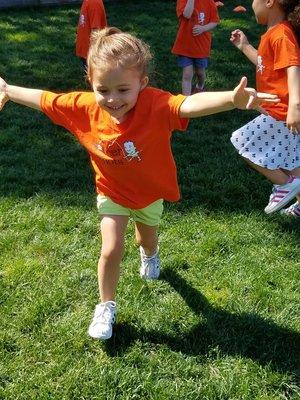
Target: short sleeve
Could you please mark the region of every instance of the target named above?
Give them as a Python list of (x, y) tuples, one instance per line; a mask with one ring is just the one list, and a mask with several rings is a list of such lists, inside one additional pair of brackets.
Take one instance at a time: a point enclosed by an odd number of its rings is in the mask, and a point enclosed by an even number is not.
[(177, 0), (176, 11), (176, 12), (178, 18), (182, 15), (187, 2), (187, 0)]
[(57, 94), (52, 92), (44, 91), (41, 98), (41, 110), (56, 124), (62, 126), (69, 131), (75, 134), (79, 132), (84, 132), (89, 130), (88, 105), (91, 99), (91, 93), (76, 92), (65, 94)]
[(295, 42), (292, 37), (286, 36), (282, 36), (275, 41), (273, 45), (274, 55), (274, 69), (276, 70), (288, 67), (294, 65), (300, 65), (300, 55), (299, 48)]
[(219, 23), (220, 21), (219, 15), (218, 13), (218, 9), (214, 1), (212, 0), (211, 1), (211, 9), (210, 18), (210, 22)]
[(186, 130), (188, 125), (189, 119), (185, 118), (181, 118), (179, 117), (180, 109), (181, 105), (186, 98), (186, 96), (179, 94), (181, 95), (171, 95), (169, 98), (168, 103), (170, 111), (170, 126), (171, 130), (179, 130), (184, 131)]

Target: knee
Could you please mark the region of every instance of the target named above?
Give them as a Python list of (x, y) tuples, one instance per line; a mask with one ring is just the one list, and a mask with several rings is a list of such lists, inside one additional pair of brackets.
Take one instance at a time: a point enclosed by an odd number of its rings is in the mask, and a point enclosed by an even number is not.
[(101, 257), (103, 260), (110, 261), (117, 261), (121, 259), (123, 255), (124, 251), (124, 243), (121, 241), (108, 245), (103, 245), (101, 251)]
[(183, 71), (182, 80), (185, 81), (191, 81), (193, 77), (193, 72), (191, 71)]

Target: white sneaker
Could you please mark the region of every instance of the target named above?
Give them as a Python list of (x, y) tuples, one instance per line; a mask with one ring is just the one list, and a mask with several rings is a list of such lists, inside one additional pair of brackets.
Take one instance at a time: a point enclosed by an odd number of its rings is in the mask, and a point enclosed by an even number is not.
[(280, 211), (280, 214), (288, 216), (296, 217), (300, 218), (300, 202), (297, 201), (289, 207)]
[(112, 334), (112, 327), (116, 320), (116, 303), (113, 301), (106, 301), (108, 302), (97, 304), (96, 306), (93, 318), (88, 330), (88, 333), (92, 338), (105, 340), (111, 338)]
[(265, 213), (269, 214), (279, 210), (282, 208), (300, 192), (300, 178), (295, 177), (291, 176), (288, 181), (285, 185), (274, 185), (273, 191), (270, 197), (269, 202), (265, 209)]
[(140, 245), (140, 253), (141, 259), (140, 274), (141, 278), (148, 280), (158, 279), (160, 272), (160, 261), (158, 251), (159, 251), (158, 247), (155, 254), (149, 257), (145, 254), (144, 250)]

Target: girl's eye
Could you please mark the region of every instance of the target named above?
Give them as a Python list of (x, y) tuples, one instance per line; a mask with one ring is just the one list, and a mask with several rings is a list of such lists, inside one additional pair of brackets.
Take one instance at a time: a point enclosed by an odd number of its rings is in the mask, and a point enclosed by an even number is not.
[(107, 90), (98, 90), (98, 93), (101, 94), (106, 94), (107, 92)]
[(119, 91), (123, 93), (128, 91), (130, 89), (120, 89)]

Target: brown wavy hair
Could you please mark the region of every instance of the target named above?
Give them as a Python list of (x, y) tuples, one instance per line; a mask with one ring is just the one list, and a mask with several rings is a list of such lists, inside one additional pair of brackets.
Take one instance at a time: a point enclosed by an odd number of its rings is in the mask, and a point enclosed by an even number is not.
[(91, 80), (93, 69), (108, 69), (112, 67), (122, 67), (126, 69), (135, 69), (140, 72), (142, 78), (147, 75), (150, 62), (152, 59), (152, 55), (149, 46), (141, 40), (131, 34), (125, 33), (114, 27), (108, 27), (101, 30), (98, 30), (92, 33), (90, 46), (87, 58), (87, 76)]
[(278, 4), (280, 5), (284, 12), (286, 16), (286, 18), (291, 24), (297, 38), (299, 46), (300, 44), (300, 0), (278, 0)]

